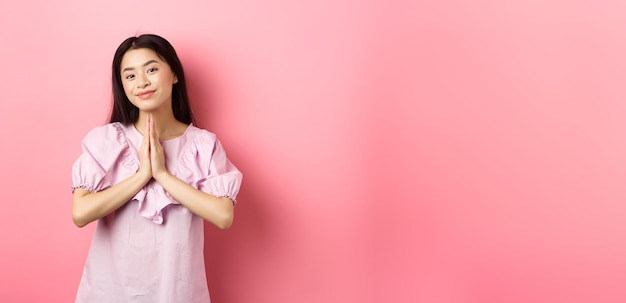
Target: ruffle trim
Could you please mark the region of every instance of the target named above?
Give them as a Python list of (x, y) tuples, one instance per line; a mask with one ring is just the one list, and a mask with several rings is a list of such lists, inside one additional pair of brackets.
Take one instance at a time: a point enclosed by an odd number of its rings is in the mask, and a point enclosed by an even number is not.
[[(198, 160), (198, 155), (201, 151), (209, 155), (213, 153), (214, 145), (218, 144), (215, 135), (190, 125), (189, 133), (189, 141), (184, 144), (188, 145), (181, 150), (183, 154), (179, 156), (179, 162), (173, 175), (179, 178), (193, 187), (219, 197), (228, 197), (236, 206), (236, 197), (241, 178), (240, 171), (232, 172), (233, 175), (239, 175), (238, 180), (236, 176), (230, 183), (224, 179), (232, 179), (227, 176), (232, 174), (230, 173), (209, 178), (206, 177), (210, 172), (207, 165), (199, 165)], [(162, 224), (164, 220), (163, 215), (163, 210), (170, 205), (177, 205), (181, 204), (177, 201), (155, 181), (152, 181), (145, 186), (130, 200), (138, 201), (138, 210), (141, 216), (151, 220), (157, 224)], [(124, 133), (123, 127), (120, 123), (117, 127), (126, 146), (124, 158), (131, 159), (127, 164), (134, 174), (139, 168), (139, 159), (136, 153), (131, 151), (130, 144)], [(201, 181), (207, 181), (211, 180), (211, 186), (203, 186)], [(187, 181), (189, 180), (201, 180), (199, 181)], [(147, 204), (146, 201), (153, 201)]]
[[(241, 180), (241, 173), (228, 161), (224, 169), (234, 169), (233, 171), (211, 172), (210, 163), (201, 163), (200, 152), (206, 157), (212, 157), (215, 148), (221, 148), (214, 134), (190, 125), (188, 141), (184, 144), (188, 146), (181, 148), (182, 153), (179, 157), (179, 162), (173, 175), (179, 178), (193, 187), (210, 194), (220, 197), (228, 197), (236, 205), (236, 198)], [(162, 224), (164, 220), (163, 215), (163, 210), (170, 205), (179, 203), (156, 182), (152, 180), (137, 192), (130, 200), (138, 202), (138, 211), (140, 215), (158, 224)], [(124, 125), (118, 122), (109, 124), (116, 130), (116, 141), (121, 145), (112, 151), (118, 150), (115, 155), (111, 154), (105, 159), (106, 163), (102, 163), (102, 168), (108, 171), (114, 169), (123, 176), (130, 177), (139, 170), (139, 157), (126, 135)], [(111, 186), (105, 176), (102, 180), (91, 180), (95, 185), (88, 184), (87, 180), (75, 180), (72, 189), (72, 193), (77, 188), (83, 188), (93, 193)], [(94, 150), (106, 150), (112, 148), (109, 146), (99, 146), (103, 144), (111, 144), (100, 139), (90, 142)], [(118, 159), (121, 159), (120, 166), (114, 167)], [(218, 175), (208, 177), (210, 173), (217, 173)]]
[(71, 193), (74, 193), (75, 189), (80, 188), (84, 189), (92, 193), (96, 192), (96, 191), (93, 186), (82, 184), (78, 185), (75, 185), (71, 186)]

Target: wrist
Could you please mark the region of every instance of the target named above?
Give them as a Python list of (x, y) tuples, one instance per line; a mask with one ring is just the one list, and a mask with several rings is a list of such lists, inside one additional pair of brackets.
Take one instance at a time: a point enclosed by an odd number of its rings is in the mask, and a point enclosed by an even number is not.
[(141, 169), (136, 172), (135, 176), (137, 176), (144, 184), (149, 182), (152, 177), (152, 175), (150, 171), (142, 170)]
[(167, 170), (156, 173), (153, 173), (152, 177), (158, 182), (161, 183), (169, 178), (173, 177), (172, 176)]

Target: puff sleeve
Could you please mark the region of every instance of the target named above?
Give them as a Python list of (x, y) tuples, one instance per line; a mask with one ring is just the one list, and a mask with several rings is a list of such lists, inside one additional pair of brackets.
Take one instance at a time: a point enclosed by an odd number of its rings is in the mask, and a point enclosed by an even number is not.
[(83, 152), (74, 163), (72, 169), (72, 193), (77, 188), (82, 188), (92, 193), (100, 191), (111, 186), (110, 181), (106, 176), (106, 174), (87, 146), (83, 143), (82, 148)]
[(230, 162), (222, 145), (215, 135), (207, 131), (201, 131), (194, 139), (188, 152), (182, 157), (179, 175), (183, 180), (192, 186), (204, 192), (220, 197), (229, 197), (236, 205), (236, 197), (239, 191), (242, 180), (242, 173)]
[(125, 175), (132, 174), (132, 168), (129, 167), (128, 173), (122, 170), (121, 166), (133, 166), (127, 141), (124, 138), (119, 124), (109, 124), (91, 130), (84, 138), (81, 143), (82, 148), (82, 152), (72, 166), (72, 191), (77, 188), (82, 188), (92, 192), (98, 192), (112, 186), (115, 181), (113, 179), (119, 175)]

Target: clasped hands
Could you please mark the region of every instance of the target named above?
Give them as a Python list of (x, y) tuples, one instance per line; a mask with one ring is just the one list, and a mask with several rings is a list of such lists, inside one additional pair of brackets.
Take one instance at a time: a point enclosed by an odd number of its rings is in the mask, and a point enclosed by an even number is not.
[(161, 178), (169, 174), (165, 164), (165, 156), (163, 148), (158, 139), (154, 125), (154, 121), (151, 114), (148, 114), (146, 120), (146, 124), (142, 143), (139, 152), (140, 167), (137, 173), (145, 177), (147, 182), (152, 178), (158, 181)]

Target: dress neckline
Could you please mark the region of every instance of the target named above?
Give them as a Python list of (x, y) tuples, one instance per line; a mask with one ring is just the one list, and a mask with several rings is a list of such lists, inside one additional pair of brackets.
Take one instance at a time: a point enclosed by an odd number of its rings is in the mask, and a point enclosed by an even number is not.
[[(191, 122), (190, 124), (188, 124), (184, 132), (180, 135), (176, 137), (171, 138), (166, 140), (158, 140), (162, 143), (166, 142), (170, 142), (178, 140), (186, 135), (187, 133), (193, 125)], [(133, 122), (129, 127), (133, 130), (132, 131), (140, 137), (143, 138), (143, 136), (135, 126)]]

